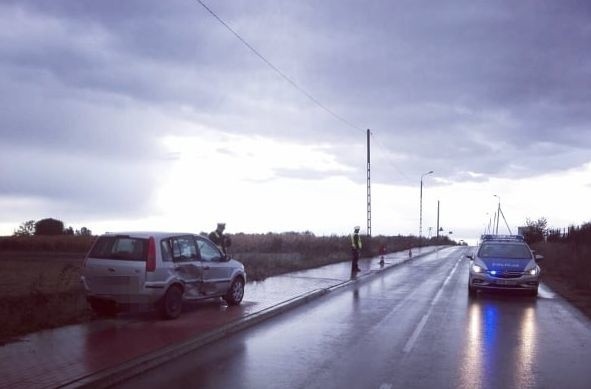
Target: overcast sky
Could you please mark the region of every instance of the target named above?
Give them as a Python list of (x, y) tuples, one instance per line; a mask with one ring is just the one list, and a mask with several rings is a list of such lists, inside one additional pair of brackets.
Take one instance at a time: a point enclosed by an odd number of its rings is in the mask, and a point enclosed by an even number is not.
[(76, 228), (86, 226), (96, 233), (120, 230), (161, 230), (210, 231), (218, 220), (227, 222), (228, 232), (309, 231), (319, 234), (346, 234), (357, 224), (366, 227), (366, 128), (372, 130), (372, 234), (419, 234), (419, 179), (426, 171), (436, 171), (423, 179), (423, 235), (436, 225), (437, 200), (441, 201), (441, 225), (457, 238), (475, 239), (490, 222), (501, 198), (501, 207), (512, 230), (529, 218), (547, 217), (551, 226), (560, 227), (591, 221), (591, 3), (587, 1), (303, 1), (202, 1), (245, 41), (300, 88), (296, 88), (258, 57), (196, 0), (146, 1), (2, 1), (0, 5), (0, 234), (9, 235), (25, 220), (55, 217)]

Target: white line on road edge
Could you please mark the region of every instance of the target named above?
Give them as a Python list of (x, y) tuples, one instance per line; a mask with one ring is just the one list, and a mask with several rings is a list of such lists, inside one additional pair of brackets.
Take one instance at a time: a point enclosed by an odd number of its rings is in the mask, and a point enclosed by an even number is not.
[(422, 318), (404, 347), (402, 352), (406, 353), (410, 352), (414, 346), (416, 340), (422, 331), (426, 323), (432, 312), (434, 306), (440, 298), (443, 290), (455, 272), (462, 258), (460, 258), (456, 263), (444, 281), (431, 303), (428, 311)]

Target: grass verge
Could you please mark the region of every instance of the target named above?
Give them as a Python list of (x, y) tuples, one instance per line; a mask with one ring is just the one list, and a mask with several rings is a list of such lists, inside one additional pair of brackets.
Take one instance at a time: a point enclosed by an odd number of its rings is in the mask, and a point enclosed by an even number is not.
[(54, 328), (90, 320), (93, 315), (88, 307), (82, 291), (74, 291), (61, 293), (36, 293), (24, 296), (0, 297), (0, 314), (2, 318), (2, 325), (0, 329), (0, 345), (13, 341), (17, 341), (19, 336), (40, 330)]
[(591, 319), (591, 247), (586, 245), (577, 245), (570, 243), (557, 243), (537, 243), (531, 246), (537, 253), (544, 256), (544, 260), (539, 263), (542, 268), (542, 281), (547, 284), (555, 291), (576, 307), (584, 314)]
[[(2, 323), (0, 327), (0, 344), (18, 340), (18, 337), (37, 331), (92, 320), (95, 316), (87, 304), (80, 283), (80, 275), (84, 254), (78, 253), (7, 251), (0, 251), (0, 319)], [(250, 281), (262, 280), (268, 277), (299, 270), (312, 268), (349, 259), (347, 252), (336, 252), (322, 258), (312, 258), (297, 252), (289, 253), (244, 253), (233, 255), (245, 264), (247, 274)]]

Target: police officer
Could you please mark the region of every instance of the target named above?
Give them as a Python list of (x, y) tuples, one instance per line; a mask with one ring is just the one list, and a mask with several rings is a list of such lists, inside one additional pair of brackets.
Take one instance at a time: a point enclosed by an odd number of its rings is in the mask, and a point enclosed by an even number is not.
[(226, 249), (231, 246), (231, 241), (228, 236), (224, 235), (225, 223), (218, 223), (216, 230), (211, 232), (209, 235), (209, 239), (217, 245), (224, 255), (228, 255)]
[(354, 232), (351, 236), (352, 252), (352, 272), (359, 272), (360, 270), (358, 266), (359, 254), (362, 247), (362, 243), (359, 234), (360, 226), (354, 226)]
[(380, 260), (379, 263), (382, 267), (385, 264), (384, 257), (386, 253), (386, 248), (385, 244), (381, 244), (379, 251), (380, 256)]

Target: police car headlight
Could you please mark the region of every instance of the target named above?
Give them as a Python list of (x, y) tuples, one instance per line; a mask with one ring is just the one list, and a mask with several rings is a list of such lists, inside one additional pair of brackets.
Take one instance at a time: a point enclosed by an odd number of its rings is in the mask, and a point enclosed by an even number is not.
[(526, 273), (529, 275), (534, 276), (539, 274), (539, 269), (540, 268), (536, 267), (532, 269), (527, 271)]
[(484, 268), (481, 267), (481, 266), (474, 264), (472, 266), (472, 271), (476, 273), (480, 273), (484, 272)]

